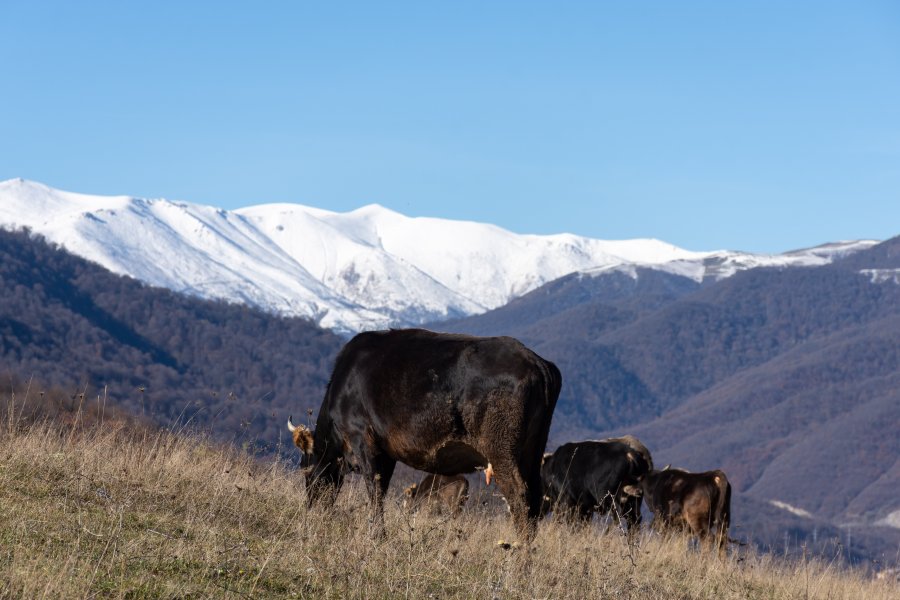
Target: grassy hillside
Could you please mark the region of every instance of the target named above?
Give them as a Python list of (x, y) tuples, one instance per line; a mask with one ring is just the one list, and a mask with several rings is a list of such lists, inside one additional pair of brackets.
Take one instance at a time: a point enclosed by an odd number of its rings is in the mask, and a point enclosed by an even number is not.
[(631, 544), (615, 530), (607, 534), (596, 528), (573, 529), (556, 522), (542, 522), (533, 549), (502, 549), (496, 542), (513, 536), (506, 514), (485, 510), (475, 498), (459, 519), (407, 514), (395, 501), (388, 504), (386, 537), (376, 541), (369, 537), (366, 504), (358, 485), (347, 488), (334, 506), (307, 509), (300, 474), (284, 463), (262, 463), (234, 448), (213, 445), (200, 437), (133, 429), (116, 420), (85, 427), (77, 420), (63, 427), (42, 423), (26, 425), (12, 417), (0, 429), (0, 597), (31, 598), (287, 598), (659, 598), (855, 598), (874, 600), (899, 597), (899, 584), (873, 580), (865, 574), (814, 561), (783, 562), (771, 557), (736, 552), (724, 560), (689, 549), (683, 540), (644, 535)]

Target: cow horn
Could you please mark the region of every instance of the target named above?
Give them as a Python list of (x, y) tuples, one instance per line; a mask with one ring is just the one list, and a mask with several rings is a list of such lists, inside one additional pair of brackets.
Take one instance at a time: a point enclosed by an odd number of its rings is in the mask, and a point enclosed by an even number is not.
[(301, 429), (306, 429), (305, 425), (299, 424), (301, 425), (294, 425), (292, 422), (292, 416), (289, 416), (289, 418), (287, 424), (289, 431), (293, 433), (295, 431), (298, 429), (303, 428)]

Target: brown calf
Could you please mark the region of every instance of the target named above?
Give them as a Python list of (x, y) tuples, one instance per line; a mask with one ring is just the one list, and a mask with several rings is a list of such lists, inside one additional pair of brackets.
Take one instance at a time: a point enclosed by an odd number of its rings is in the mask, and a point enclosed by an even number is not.
[(651, 471), (641, 478), (638, 486), (626, 486), (624, 492), (636, 496), (642, 495), (648, 507), (654, 514), (654, 525), (658, 527), (688, 530), (698, 540), (716, 545), (723, 552), (728, 538), (728, 529), (730, 522), (731, 487), (724, 472), (717, 470), (699, 473), (693, 473), (679, 469), (665, 469), (661, 471)]
[(468, 481), (462, 475), (448, 476), (429, 474), (418, 484), (412, 484), (403, 491), (407, 498), (404, 502), (404, 506), (414, 511), (427, 506), (430, 512), (439, 514), (445, 511), (452, 515), (458, 514), (468, 499)]

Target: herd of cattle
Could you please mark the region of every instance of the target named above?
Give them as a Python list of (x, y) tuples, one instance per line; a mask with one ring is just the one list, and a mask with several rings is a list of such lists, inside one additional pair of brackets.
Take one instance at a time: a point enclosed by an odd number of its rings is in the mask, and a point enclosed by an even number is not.
[(435, 500), (455, 512), (466, 502), (469, 484), (461, 474), (483, 469), (487, 485), (494, 479), (508, 506), (514, 522), (526, 542), (533, 537), (537, 520), (552, 510), (590, 520), (595, 512), (611, 514), (632, 530), (640, 525), (642, 498), (654, 515), (654, 525), (683, 529), (724, 549), (729, 522), (731, 488), (723, 471), (692, 473), (678, 469), (655, 470), (650, 452), (635, 436), (568, 443), (545, 455), (544, 451), (561, 384), (560, 370), (513, 338), (502, 337), (486, 338), (409, 329), (360, 333), (340, 351), (313, 431), (287, 420), (295, 443), (301, 452), (310, 503), (336, 496), (347, 473), (361, 473), (370, 497), (376, 527), (383, 530), (383, 503), (397, 460), (431, 475), (406, 490), (407, 502), (413, 508)]

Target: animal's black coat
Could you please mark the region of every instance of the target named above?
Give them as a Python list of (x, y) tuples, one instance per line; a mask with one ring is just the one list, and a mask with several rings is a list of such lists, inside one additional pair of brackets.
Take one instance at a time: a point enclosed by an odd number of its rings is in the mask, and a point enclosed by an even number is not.
[(545, 457), (541, 472), (548, 509), (570, 511), (584, 519), (590, 519), (594, 512), (606, 513), (612, 511), (616, 517), (624, 518), (630, 528), (640, 524), (641, 520), (640, 505), (641, 499), (626, 494), (623, 490), (624, 486), (637, 484), (640, 477), (649, 471), (650, 467), (642, 453), (624, 443), (616, 441), (584, 441), (564, 444), (553, 453)]
[(362, 473), (368, 486), (377, 519), (381, 520), (382, 501), (397, 460), (422, 471), (446, 475), (466, 473), (491, 464), (497, 484), (509, 503), (514, 520), (527, 536), (540, 512), (541, 498), (540, 463), (561, 385), (560, 370), (514, 339), (506, 337), (481, 338), (411, 329), (360, 333), (339, 354), (317, 419), (312, 454), (304, 457), (311, 497), (340, 488), (345, 473), (351, 469)]

